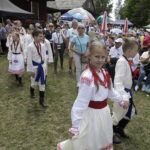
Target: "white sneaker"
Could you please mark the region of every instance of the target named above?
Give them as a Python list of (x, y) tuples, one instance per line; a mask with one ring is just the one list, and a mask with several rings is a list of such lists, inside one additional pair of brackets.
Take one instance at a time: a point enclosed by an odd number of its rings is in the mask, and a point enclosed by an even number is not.
[(143, 93), (146, 89), (146, 86), (144, 84), (142, 87), (142, 88)]
[(135, 91), (138, 91), (139, 87), (137, 84), (135, 87)]

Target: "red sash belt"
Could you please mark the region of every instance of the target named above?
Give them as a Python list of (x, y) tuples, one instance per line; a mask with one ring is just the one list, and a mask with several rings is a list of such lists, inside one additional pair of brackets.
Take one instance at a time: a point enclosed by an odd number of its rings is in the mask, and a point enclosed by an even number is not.
[(101, 109), (107, 106), (107, 99), (103, 100), (105, 101), (90, 101), (89, 105), (88, 106), (88, 107), (96, 109)]

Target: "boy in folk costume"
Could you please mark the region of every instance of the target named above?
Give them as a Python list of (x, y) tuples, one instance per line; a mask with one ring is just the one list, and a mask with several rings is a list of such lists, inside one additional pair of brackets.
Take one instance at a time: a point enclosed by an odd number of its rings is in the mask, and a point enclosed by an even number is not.
[(34, 40), (27, 48), (27, 72), (30, 72), (31, 74), (31, 85), (30, 90), (31, 98), (33, 98), (35, 97), (34, 90), (35, 85), (39, 84), (39, 96), (40, 96), (39, 100), (39, 104), (44, 107), (46, 107), (48, 106), (45, 102), (44, 98), (45, 94), (45, 79), (46, 61), (46, 54), (44, 46), (41, 43), (43, 36), (43, 32), (39, 30), (36, 30), (32, 33)]
[(24, 66), (24, 56), (23, 51), (22, 44), (20, 40), (19, 33), (16, 33), (16, 32), (12, 34), (12, 41), (10, 45), (9, 46), (8, 58), (9, 62), (9, 67), (8, 71), (12, 73), (13, 74), (15, 74), (16, 78), (16, 80), (20, 83), (18, 84), (22, 85), (22, 75), (24, 72), (25, 71)]
[(72, 127), (69, 131), (70, 133), (71, 139), (62, 142), (57, 145), (57, 150), (109, 150), (113, 150), (113, 145), (112, 143), (113, 137), (112, 120), (109, 107), (107, 103), (107, 99), (110, 98), (114, 100), (122, 106), (122, 107), (127, 108), (128, 106), (128, 102), (123, 101), (122, 96), (117, 92), (113, 89), (112, 84), (110, 78), (102, 67), (106, 61), (107, 53), (105, 46), (101, 42), (95, 41), (90, 45), (89, 50), (89, 64), (86, 68), (86, 70), (82, 73), (79, 84), (79, 90), (78, 95), (73, 105), (71, 114), (72, 122)]
[(125, 110), (120, 107), (117, 103), (114, 103), (113, 108), (113, 115), (112, 117), (113, 121), (113, 125), (114, 133), (118, 133), (121, 137), (125, 138), (129, 138), (128, 137), (124, 131), (124, 129), (127, 125), (135, 113), (136, 112), (134, 103), (133, 101), (132, 92), (131, 87), (132, 89), (132, 73), (131, 68), (128, 62), (129, 57), (130, 58), (134, 58), (138, 51), (138, 44), (136, 41), (132, 40), (125, 39), (124, 42), (123, 47), (123, 51), (124, 53), (117, 62), (115, 70), (114, 86), (117, 91), (123, 96), (124, 100), (125, 100), (129, 101), (130, 105), (129, 105), (128, 109)]
[(51, 45), (49, 41), (49, 39), (48, 41), (45, 37), (45, 35), (44, 33), (43, 39), (41, 43), (42, 44), (43, 44), (45, 49), (46, 55), (46, 71), (45, 74), (47, 79), (48, 69), (48, 65), (49, 63), (53, 63), (54, 62), (53, 59), (53, 55)]

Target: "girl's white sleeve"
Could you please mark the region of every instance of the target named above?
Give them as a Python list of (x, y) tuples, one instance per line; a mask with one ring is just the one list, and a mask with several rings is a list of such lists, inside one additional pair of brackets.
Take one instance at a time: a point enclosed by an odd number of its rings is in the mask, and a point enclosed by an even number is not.
[(9, 45), (8, 51), (9, 49), (8, 53), (7, 58), (9, 61), (9, 63), (12, 59), (12, 52), (10, 47)]
[(123, 101), (123, 98), (119, 92), (114, 89), (112, 85), (112, 80), (111, 83), (111, 87), (108, 91), (108, 98), (116, 102), (120, 102), (119, 103)]
[(83, 115), (86, 110), (87, 109), (92, 96), (93, 91), (92, 80), (88, 78), (84, 77), (81, 77), (80, 82), (79, 90), (78, 95), (73, 105), (71, 113), (72, 125), (72, 127), (77, 128), (78, 128), (83, 117)]

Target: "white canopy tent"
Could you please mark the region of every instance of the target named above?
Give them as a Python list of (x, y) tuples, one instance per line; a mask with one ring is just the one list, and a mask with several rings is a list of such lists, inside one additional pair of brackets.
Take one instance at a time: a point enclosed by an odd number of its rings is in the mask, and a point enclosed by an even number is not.
[(13, 4), (13, 3), (8, 0), (0, 0), (0, 17), (11, 16), (16, 16), (29, 15), (33, 15), (33, 13), (26, 11)]

